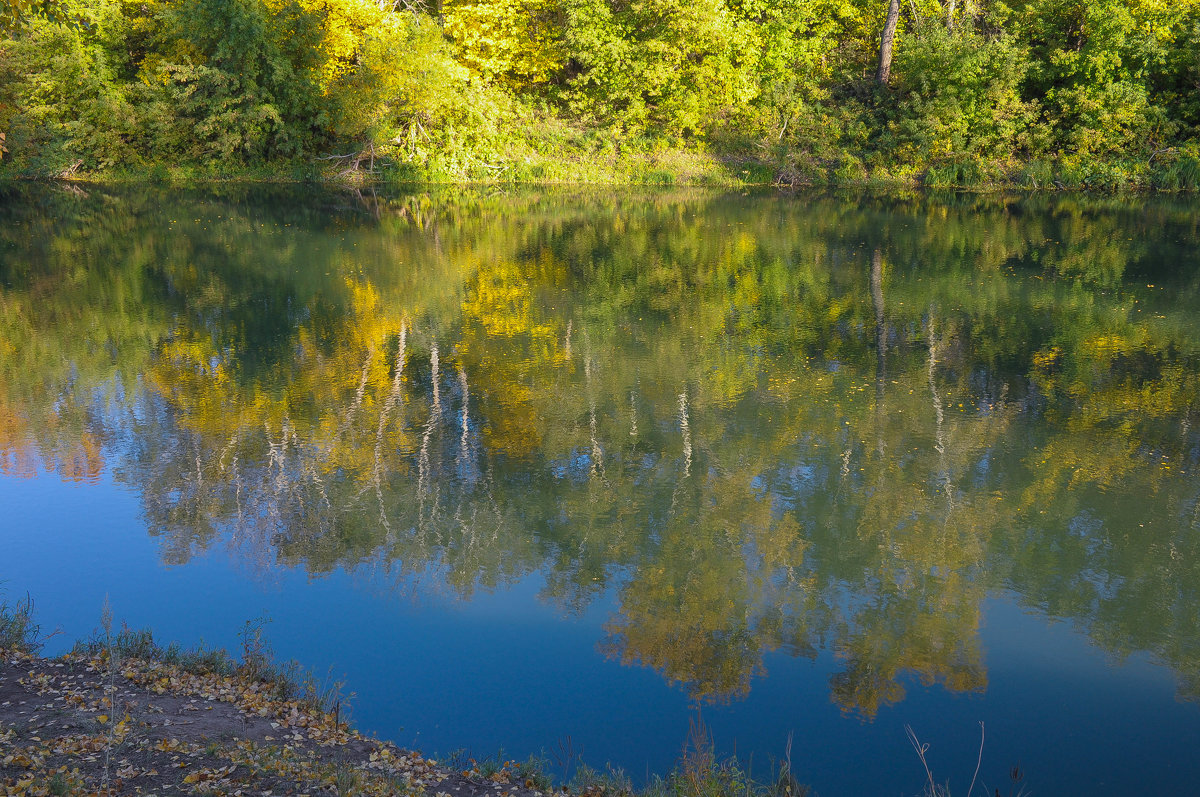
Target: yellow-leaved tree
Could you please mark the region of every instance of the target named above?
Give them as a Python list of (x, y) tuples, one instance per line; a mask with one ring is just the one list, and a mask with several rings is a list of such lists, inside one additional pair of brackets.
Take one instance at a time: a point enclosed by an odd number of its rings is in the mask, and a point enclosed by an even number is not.
[(301, 0), (312, 12), (324, 15), (321, 87), (335, 139), (358, 149), (381, 147), (404, 162), (426, 165), (433, 159), (452, 172), (469, 166), (465, 153), (485, 153), (497, 130), (503, 98), (492, 87), (472, 79), (471, 70), (456, 60), (445, 35), (431, 16), (393, 4), (362, 0)]
[(567, 54), (562, 37), (565, 23), (565, 10), (560, 0), (449, 0), (442, 9), (446, 34), (454, 43), (463, 62), (485, 79), (498, 82), (509, 89), (534, 87), (547, 82), (565, 65)]

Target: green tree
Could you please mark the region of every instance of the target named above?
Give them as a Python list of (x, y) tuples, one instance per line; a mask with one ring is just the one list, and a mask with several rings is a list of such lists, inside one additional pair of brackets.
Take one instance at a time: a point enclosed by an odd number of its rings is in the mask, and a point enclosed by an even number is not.
[(322, 28), (320, 17), (292, 0), (272, 9), (261, 0), (201, 0), (168, 6), (161, 17), (169, 36), (184, 45), (175, 49), (179, 56), (155, 62), (149, 80), (152, 96), (147, 112), (147, 124), (153, 132), (152, 143), (163, 152), (204, 159), (249, 161), (298, 155), (324, 143), (328, 124), (327, 110), (321, 107), (320, 81)]

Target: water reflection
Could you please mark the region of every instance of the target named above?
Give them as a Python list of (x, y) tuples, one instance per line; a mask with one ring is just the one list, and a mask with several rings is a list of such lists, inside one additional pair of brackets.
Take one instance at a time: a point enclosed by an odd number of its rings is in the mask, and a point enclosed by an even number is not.
[(769, 651), (809, 657), (831, 649), (842, 661), (828, 688), (837, 705), (864, 718), (901, 699), (911, 678), (959, 692), (983, 691), (989, 682), (979, 632), (984, 598), (1002, 588), (1051, 616), (1069, 618), (1115, 655), (1146, 650), (1180, 674), (1182, 697), (1200, 695), (1200, 492), (1196, 406), (1200, 390), (1200, 276), (1195, 208), (1158, 201), (1143, 209), (1098, 199), (725, 197), (689, 192), (608, 197), (553, 192), (303, 196), (282, 191), (154, 192), (89, 188), (85, 194), (7, 186), (0, 197), (0, 470), (8, 476), (50, 470), (72, 481), (93, 482), (106, 468), (140, 494), (147, 527), (170, 564), (223, 544), (254, 568), (361, 569), (465, 597), (540, 571), (546, 600), (578, 612), (610, 589), (619, 597), (600, 648), (621, 662), (652, 667), (699, 699), (730, 700), (749, 693)]

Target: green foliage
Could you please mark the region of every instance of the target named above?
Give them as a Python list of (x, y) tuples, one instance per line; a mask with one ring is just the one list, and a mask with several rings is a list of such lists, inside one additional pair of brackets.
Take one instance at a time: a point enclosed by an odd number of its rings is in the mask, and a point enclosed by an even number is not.
[(1181, 133), (1193, 138), (1200, 130), (1200, 93), (1196, 89), (1200, 82), (1200, 5), (1181, 4), (1177, 21), (1170, 28), (1166, 37), (1165, 54), (1158, 69), (1151, 76), (1151, 94), (1178, 125)]
[(567, 6), (558, 0), (449, 0), (441, 5), (443, 25), (447, 36), (464, 65), (487, 80), (517, 91), (542, 87), (562, 70), (567, 56), (563, 38), (567, 17)]
[[(364, 49), (360, 74), (374, 89), (376, 114), (373, 126), (362, 128), (359, 137), (367, 141), (387, 141), (392, 143), (394, 156), (399, 160), (445, 176), (473, 176), (503, 148), (501, 140), (506, 116), (510, 121), (516, 110), (504, 93), (470, 78), (470, 73), (454, 60), (452, 52), (436, 26), (406, 17), (390, 27), (391, 39), (373, 39)], [(342, 93), (350, 99), (357, 94), (350, 86)]]
[(1086, 155), (1110, 155), (1118, 152), (1137, 151), (1171, 136), (1172, 126), (1168, 111), (1151, 98), (1149, 77), (1163, 65), (1171, 41), (1178, 33), (1179, 20), (1171, 18), (1180, 9), (1193, 3), (1164, 4), (1146, 0), (1027, 0), (1011, 22), (1017, 35), (1030, 43), (1032, 62), (1025, 88), (1026, 97), (1038, 99), (1043, 108), (1047, 145)]
[(56, 0), (0, 0), (0, 34), (18, 30), (29, 24), (32, 20), (39, 19), (59, 21), (65, 21), (68, 16), (62, 4)]
[(129, 140), (137, 133), (130, 122), (133, 112), (124, 88), (116, 79), (112, 60), (101, 39), (114, 20), (114, 3), (100, 1), (91, 5), (88, 32), (44, 19), (32, 19), (19, 38), (0, 47), (0, 128), (8, 131), (7, 149), (23, 157), (25, 168), (39, 174), (54, 174), (80, 165), (92, 169), (109, 167), (126, 161), (130, 156)]
[(747, 43), (721, 1), (645, 0), (631, 4), (609, 0), (568, 0), (564, 41), (570, 60), (560, 96), (572, 114), (606, 127), (634, 133), (660, 132), (671, 137), (689, 138), (701, 134), (721, 110), (750, 98), (750, 75), (740, 66)]
[(912, 152), (914, 157), (935, 158), (963, 153), (1000, 158), (1023, 149), (1025, 133), (1032, 115), (1030, 105), (1021, 99), (1020, 86), (1028, 67), (1024, 51), (1009, 37), (988, 38), (969, 30), (954, 34), (937, 25), (912, 38), (897, 56), (894, 116), (888, 121), (889, 131), (902, 151)]
[(170, 5), (162, 18), (182, 57), (157, 62), (145, 79), (152, 87), (147, 113), (156, 132), (152, 145), (171, 155), (181, 154), (199, 159), (267, 160), (297, 155), (322, 142), (327, 115), (320, 102), (321, 28), (317, 17), (292, 0), (273, 10), (259, 0), (191, 0)]
[[(689, 163), (687, 153), (726, 160), (724, 182), (750, 172), (784, 182), (883, 180), (959, 186), (1013, 179), (1025, 185), (1192, 190), (1175, 153), (1196, 145), (1200, 122), (1200, 0), (979, 0), (950, 7), (934, 0), (903, 3), (889, 84), (873, 82), (885, 2), (857, 0), (453, 0), (421, 7), (361, 0), (5, 0), (0, 16), (0, 163), (8, 174), (252, 174), (505, 181), (594, 179), (671, 182), (690, 179), (691, 165), (667, 179), (656, 159)], [(1016, 165), (1036, 160), (1056, 163), (1048, 179)]]

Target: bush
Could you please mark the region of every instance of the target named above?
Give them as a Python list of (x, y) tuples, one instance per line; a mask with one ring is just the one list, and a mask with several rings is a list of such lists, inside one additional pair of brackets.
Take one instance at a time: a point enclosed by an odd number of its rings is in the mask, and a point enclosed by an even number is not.
[(1036, 190), (1041, 189), (1051, 189), (1055, 187), (1055, 172), (1053, 162), (1041, 159), (1033, 159), (1023, 165), (1017, 175), (1017, 183), (1023, 187)]
[(164, 15), (169, 37), (178, 41), (163, 48), (178, 53), (177, 58), (152, 61), (144, 82), (152, 88), (146, 102), (148, 125), (155, 133), (150, 143), (161, 155), (238, 162), (297, 156), (324, 143), (327, 116), (322, 107), (319, 74), (322, 33), (320, 17), (291, 0), (272, 10), (259, 0), (191, 0), (169, 6)]
[(931, 165), (923, 175), (922, 182), (925, 186), (933, 188), (966, 187), (979, 186), (987, 180), (987, 172), (983, 163), (973, 156), (951, 156)]
[(1190, 154), (1182, 154), (1176, 151), (1156, 162), (1153, 166), (1151, 182), (1156, 189), (1167, 191), (1191, 191), (1200, 190), (1200, 157)]
[[(1026, 52), (1008, 37), (987, 38), (968, 30), (953, 33), (935, 26), (910, 39), (897, 55), (895, 71), (898, 76), (893, 114), (888, 125), (897, 147), (908, 146), (927, 157), (951, 156), (955, 163), (970, 164), (971, 160), (962, 156), (1006, 157), (1024, 147), (1027, 130), (1032, 121), (1034, 107), (1020, 98), (1019, 87), (1029, 66)], [(939, 173), (949, 167), (934, 167)]]
[(6, 146), (11, 156), (33, 174), (52, 175), (74, 168), (99, 169), (130, 161), (137, 156), (129, 143), (137, 137), (136, 114), (115, 76), (111, 57), (101, 43), (102, 29), (112, 22), (112, 3), (96, 2), (88, 28), (78, 28), (43, 19), (33, 19), (21, 36), (0, 46), (0, 128), (8, 131)]

